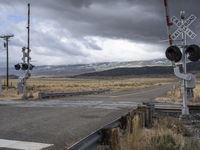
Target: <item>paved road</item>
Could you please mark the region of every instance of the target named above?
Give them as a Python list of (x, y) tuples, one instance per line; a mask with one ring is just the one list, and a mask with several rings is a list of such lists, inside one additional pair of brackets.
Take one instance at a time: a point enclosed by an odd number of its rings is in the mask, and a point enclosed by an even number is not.
[(79, 140), (85, 136), (115, 119), (122, 115), (126, 113), (131, 109), (137, 106), (137, 104), (146, 101), (153, 101), (154, 97), (160, 96), (166, 93), (171, 87), (171, 84), (162, 86), (147, 88), (143, 90), (127, 91), (97, 95), (90, 95), (86, 96), (72, 97), (64, 99), (49, 100), (41, 101), (0, 101), (0, 149), (5, 146), (5, 149), (21, 149), (38, 150), (43, 148), (53, 150), (58, 150), (63, 149), (68, 146)]

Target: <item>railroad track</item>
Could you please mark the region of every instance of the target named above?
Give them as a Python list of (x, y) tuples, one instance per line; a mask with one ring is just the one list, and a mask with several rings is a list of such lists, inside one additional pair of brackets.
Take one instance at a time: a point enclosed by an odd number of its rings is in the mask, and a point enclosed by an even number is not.
[[(166, 105), (165, 104), (163, 105), (155, 105), (155, 111), (166, 112), (170, 112), (168, 113), (173, 112), (178, 112), (176, 113), (181, 112), (181, 107), (183, 106), (179, 105), (170, 104)], [(195, 104), (191, 104), (189, 105), (188, 105), (190, 113), (200, 112), (200, 104), (194, 105)]]

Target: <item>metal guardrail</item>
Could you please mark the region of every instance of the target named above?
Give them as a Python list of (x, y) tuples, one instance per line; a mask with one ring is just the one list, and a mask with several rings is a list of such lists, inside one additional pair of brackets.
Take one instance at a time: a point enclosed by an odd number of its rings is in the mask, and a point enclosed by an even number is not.
[(99, 143), (100, 142), (103, 135), (102, 132), (103, 129), (114, 128), (119, 127), (120, 125), (120, 121), (121, 117), (117, 119), (111, 123), (96, 131), (92, 133), (78, 142), (74, 144), (69, 148), (67, 149), (70, 150), (96, 150), (96, 148)]
[(129, 132), (132, 132), (133, 130), (133, 124), (132, 126), (133, 121), (136, 117), (136, 115), (138, 119), (134, 120), (139, 122), (141, 128), (146, 127), (150, 127), (152, 123), (152, 115), (153, 115), (152, 111), (153, 111), (152, 107), (144, 105), (141, 106), (138, 106), (137, 109), (135, 109), (126, 114), (110, 123), (102, 128), (99, 129), (94, 132), (76, 143), (67, 149), (70, 150), (96, 150), (98, 145), (101, 145), (109, 147), (111, 146), (110, 139), (108, 139), (112, 137), (112, 132), (108, 132), (115, 128), (120, 128), (121, 130), (125, 130)]
[(98, 94), (105, 93), (105, 92), (109, 92), (111, 90), (107, 89), (102, 89), (104, 90), (89, 91), (73, 92), (42, 92), (38, 93), (38, 98), (41, 99), (56, 98), (62, 97), (66, 97), (82, 95)]

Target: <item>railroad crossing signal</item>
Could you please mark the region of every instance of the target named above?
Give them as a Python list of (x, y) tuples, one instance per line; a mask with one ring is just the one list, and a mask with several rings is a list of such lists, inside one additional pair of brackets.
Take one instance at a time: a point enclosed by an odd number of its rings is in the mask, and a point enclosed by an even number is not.
[(19, 93), (23, 93), (23, 94), (22, 98), (25, 99), (27, 98), (26, 85), (26, 81), (30, 78), (31, 74), (30, 70), (31, 71), (34, 67), (30, 62), (31, 61), (30, 52), (31, 52), (30, 45), (30, 4), (28, 4), (28, 24), (27, 28), (28, 32), (27, 45), (27, 47), (23, 47), (22, 50), (23, 55), (22, 59), (22, 63), (19, 63), (14, 66), (16, 70), (23, 70), (24, 72), (24, 74), (23, 75), (19, 77), (18, 87), (18, 91)]
[[(179, 45), (171, 45), (170, 43), (170, 47), (167, 48), (165, 53), (167, 58), (171, 61), (173, 62), (175, 76), (182, 80), (181, 89), (183, 97), (182, 112), (182, 116), (187, 115), (189, 115), (188, 100), (189, 99), (191, 100), (194, 96), (193, 89), (195, 88), (196, 84), (196, 76), (190, 73), (187, 73), (187, 60), (193, 61), (197, 61), (200, 60), (200, 48), (199, 46), (194, 44), (190, 45), (187, 45), (187, 36), (192, 39), (193, 39), (197, 36), (189, 27), (197, 18), (196, 16), (192, 14), (187, 18), (185, 18), (185, 12), (181, 10), (180, 15), (180, 20), (178, 19), (174, 16), (172, 17), (171, 22), (179, 28), (171, 35), (170, 33), (169, 37), (174, 41), (180, 36), (181, 36), (181, 44)], [(175, 63), (181, 61), (182, 66), (182, 70), (181, 72), (180, 66)]]
[(190, 18), (189, 16), (182, 24), (181, 20), (177, 19), (174, 15), (171, 20), (178, 28), (171, 36), (172, 40), (176, 40), (182, 33), (183, 32), (192, 39), (193, 39), (197, 36), (189, 27), (197, 18), (196, 16), (192, 14), (191, 16), (190, 14)]

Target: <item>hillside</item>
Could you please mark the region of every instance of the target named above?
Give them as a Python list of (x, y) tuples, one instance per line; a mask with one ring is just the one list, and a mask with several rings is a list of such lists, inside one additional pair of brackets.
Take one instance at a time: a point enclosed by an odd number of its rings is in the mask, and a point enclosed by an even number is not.
[[(139, 75), (168, 75), (173, 74), (173, 67), (171, 66), (149, 66), (145, 67), (141, 67), (127, 68), (118, 68), (102, 71), (90, 73), (82, 74), (75, 77), (78, 77), (101, 76), (122, 76)], [(200, 62), (192, 62), (187, 65), (188, 69), (188, 72), (196, 72), (200, 71)]]
[[(156, 59), (158, 60), (141, 61), (119, 62), (106, 62), (100, 63), (86, 64), (68, 65), (42, 66), (37, 66), (32, 70), (32, 74), (33, 76), (56, 77), (60, 77), (81, 76), (118, 76), (139, 75), (160, 75), (171, 74), (173, 73), (173, 69), (170, 62), (168, 60), (164, 59)], [(200, 69), (200, 62), (193, 62), (188, 64), (188, 70), (191, 71), (199, 71)], [(19, 76), (19, 75), (23, 74), (23, 71), (16, 71), (13, 67), (9, 70), (10, 74)], [(5, 75), (6, 73), (6, 68), (4, 67), (0, 67), (0, 75)]]

